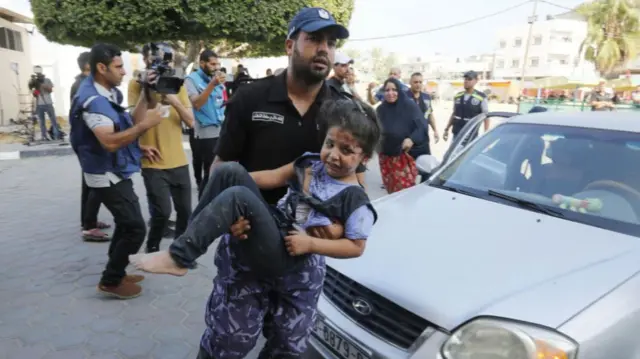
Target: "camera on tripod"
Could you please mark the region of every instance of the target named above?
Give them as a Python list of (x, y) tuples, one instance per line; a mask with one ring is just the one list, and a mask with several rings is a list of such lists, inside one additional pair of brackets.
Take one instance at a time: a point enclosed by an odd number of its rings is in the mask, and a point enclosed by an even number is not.
[[(165, 44), (157, 43), (151, 43), (144, 46), (149, 48), (148, 59), (150, 62), (149, 68), (145, 71), (141, 71), (139, 81), (147, 87), (161, 94), (178, 94), (183, 84), (184, 80), (183, 76), (178, 76), (175, 69), (170, 65), (173, 61), (173, 53), (171, 48)], [(150, 81), (148, 78), (148, 70), (152, 70), (156, 73), (156, 77)]]
[[(35, 66), (34, 68), (34, 72), (31, 76), (30, 80), (28, 84), (29, 89), (33, 91), (38, 91), (40, 90), (40, 86), (43, 84), (45, 80), (45, 76), (42, 72), (42, 68), (39, 66)], [(35, 93), (34, 96), (38, 96)]]

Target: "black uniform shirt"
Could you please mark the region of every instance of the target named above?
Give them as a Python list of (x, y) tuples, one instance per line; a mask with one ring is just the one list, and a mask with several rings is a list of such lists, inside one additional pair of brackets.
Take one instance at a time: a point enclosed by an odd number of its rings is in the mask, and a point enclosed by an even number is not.
[[(320, 153), (326, 132), (326, 127), (317, 121), (317, 116), (323, 101), (345, 97), (333, 88), (324, 83), (313, 104), (302, 117), (289, 98), (286, 83), (286, 70), (281, 75), (266, 77), (244, 86), (232, 97), (226, 107), (226, 112), (217, 146), (216, 153), (223, 161), (238, 161), (250, 172), (278, 168), (291, 162), (306, 152)], [(286, 188), (261, 191), (267, 203), (274, 204), (286, 193)]]

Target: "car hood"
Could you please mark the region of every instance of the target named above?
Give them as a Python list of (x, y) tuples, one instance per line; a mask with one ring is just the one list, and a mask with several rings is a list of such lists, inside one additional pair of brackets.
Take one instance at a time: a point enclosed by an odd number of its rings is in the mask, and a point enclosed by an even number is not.
[(478, 315), (492, 315), (557, 327), (635, 273), (640, 265), (640, 242), (637, 238), (553, 217), (519, 208), (421, 185), (375, 202), (379, 217), (370, 236), (363, 256), (350, 260), (328, 259), (327, 264), (352, 279), (442, 328), (450, 330)]

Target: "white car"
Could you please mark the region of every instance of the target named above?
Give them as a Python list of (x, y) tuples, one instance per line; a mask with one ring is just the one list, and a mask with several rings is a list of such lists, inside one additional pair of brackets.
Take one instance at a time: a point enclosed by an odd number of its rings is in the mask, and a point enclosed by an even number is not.
[(581, 113), (549, 112), (514, 116), (482, 136), (471, 141), (484, 119), (482, 115), (470, 121), (427, 182), (375, 201), (379, 217), (362, 258), (344, 260), (327, 259), (327, 275), (319, 305), (319, 315), (311, 343), (317, 353), (327, 358), (370, 359), (374, 358), (519, 359), (618, 359), (640, 358), (640, 341), (636, 336), (640, 328), (640, 115), (634, 113), (596, 112)]

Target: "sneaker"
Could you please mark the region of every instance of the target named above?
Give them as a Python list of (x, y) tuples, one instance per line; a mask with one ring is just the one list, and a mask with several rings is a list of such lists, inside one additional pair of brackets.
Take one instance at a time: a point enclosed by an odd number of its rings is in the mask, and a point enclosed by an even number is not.
[(130, 283), (138, 283), (144, 280), (146, 278), (142, 275), (136, 274), (127, 274), (123, 279), (123, 281), (126, 281)]
[(83, 240), (89, 242), (109, 242), (110, 240), (109, 235), (97, 228), (93, 228), (95, 229), (87, 230), (83, 230), (82, 233)]
[(106, 296), (115, 298), (120, 299), (131, 299), (139, 296), (142, 292), (142, 288), (137, 284), (124, 280), (119, 285), (115, 286), (108, 286), (101, 284), (98, 285), (97, 290), (100, 293)]

